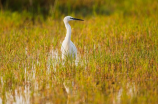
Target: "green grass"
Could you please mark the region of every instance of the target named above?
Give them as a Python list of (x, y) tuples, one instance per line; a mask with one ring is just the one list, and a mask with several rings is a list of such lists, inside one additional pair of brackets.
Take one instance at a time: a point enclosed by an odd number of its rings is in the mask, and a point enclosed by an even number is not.
[[(0, 85), (0, 97), (3, 103), (11, 102), (12, 103), (17, 101), (17, 96), (23, 96), (25, 100), (28, 96), (30, 103), (34, 104), (50, 102), (56, 104), (67, 103), (83, 103), (92, 104), (90, 103), (102, 104), (119, 103), (118, 97), (118, 93), (122, 91), (120, 99), (121, 104), (146, 104), (150, 103), (155, 104), (158, 102), (158, 28), (158, 15), (153, 11), (157, 11), (156, 4), (152, 4), (151, 8), (148, 10), (146, 6), (143, 12), (133, 8), (126, 12), (117, 11), (108, 16), (97, 15), (90, 17), (86, 17), (78, 16), (86, 21), (82, 22), (70, 22), (72, 29), (72, 35), (71, 39), (75, 44), (78, 50), (80, 59), (77, 67), (71, 62), (64, 65), (60, 60), (56, 60), (54, 59), (50, 60), (50, 69), (48, 72), (48, 61), (52, 50), (57, 50), (60, 58), (61, 51), (60, 53), (61, 44), (65, 36), (66, 30), (62, 20), (64, 16), (60, 19), (56, 20), (50, 16), (46, 21), (36, 19), (34, 26), (32, 23), (28, 13), (21, 14), (14, 12), (13, 13), (5, 11), (0, 13), (0, 68), (0, 74), (1, 78)], [(67, 94), (63, 82), (72, 90), (72, 94)], [(27, 87), (29, 87), (28, 94), (24, 93)], [(73, 88), (71, 82), (75, 83)], [(149, 14), (144, 15), (147, 11)], [(57, 64), (53, 68), (54, 63)], [(12, 94), (13, 98), (10, 97)], [(56, 71), (53, 70), (56, 68)]]

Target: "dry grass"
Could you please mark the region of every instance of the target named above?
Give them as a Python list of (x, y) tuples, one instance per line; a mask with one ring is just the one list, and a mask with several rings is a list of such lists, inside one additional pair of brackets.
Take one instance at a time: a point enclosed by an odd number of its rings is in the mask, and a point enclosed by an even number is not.
[[(72, 40), (75, 44), (78, 50), (79, 56), (78, 64), (77, 66), (73, 64), (75, 62), (69, 62), (63, 65), (60, 59), (60, 51), (61, 43), (65, 36), (65, 28), (62, 20), (56, 20), (50, 17), (45, 21), (37, 22), (33, 26), (30, 20), (25, 20), (23, 15), (17, 13), (3, 12), (0, 13), (0, 57), (0, 74), (1, 78), (0, 85), (0, 102), (7, 103), (19, 103), (26, 102), (35, 104), (42, 103), (53, 103), (57, 104), (66, 103), (89, 103), (87, 104), (95, 103), (99, 104), (112, 103), (119, 104), (117, 103), (125, 104), (129, 103), (132, 104), (141, 103), (146, 104), (150, 103), (155, 104), (158, 102), (158, 47), (158, 27), (157, 14), (152, 13), (153, 9), (151, 9), (149, 14), (145, 16), (140, 13), (126, 15), (120, 12), (116, 12), (109, 16), (94, 16), (90, 18), (86, 17), (81, 17), (86, 21), (82, 22), (70, 22), (72, 29)], [(69, 88), (70, 92), (68, 95), (65, 88), (65, 87)]]

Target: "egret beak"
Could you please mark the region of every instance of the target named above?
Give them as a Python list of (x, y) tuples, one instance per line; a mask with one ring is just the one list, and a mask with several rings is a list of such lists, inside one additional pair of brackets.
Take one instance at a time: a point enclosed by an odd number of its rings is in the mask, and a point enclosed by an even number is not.
[(71, 19), (80, 21), (84, 21), (85, 20), (75, 18), (71, 18)]

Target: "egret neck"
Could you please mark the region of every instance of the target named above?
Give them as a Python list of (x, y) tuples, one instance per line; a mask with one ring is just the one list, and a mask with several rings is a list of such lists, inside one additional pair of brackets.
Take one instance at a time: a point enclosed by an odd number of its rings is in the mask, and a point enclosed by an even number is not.
[(67, 31), (65, 39), (65, 41), (67, 44), (68, 46), (70, 44), (71, 34), (71, 27), (68, 22), (64, 22), (65, 24), (65, 28), (66, 26)]

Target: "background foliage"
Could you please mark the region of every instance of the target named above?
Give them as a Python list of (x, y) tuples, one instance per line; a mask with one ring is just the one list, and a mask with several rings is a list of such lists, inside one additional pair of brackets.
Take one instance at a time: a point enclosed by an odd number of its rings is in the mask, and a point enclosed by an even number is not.
[(157, 9), (158, 9), (157, 4), (157, 0), (115, 0), (87, 0), (83, 1), (77, 0), (1, 0), (0, 3), (1, 4), (0, 7), (1, 9), (6, 10), (22, 12), (24, 11), (29, 12), (33, 15), (36, 15), (34, 16), (41, 14), (45, 17), (46, 17), (51, 14), (55, 16), (54, 17), (58, 18), (62, 15), (72, 14), (72, 13), (76, 15), (83, 15), (83, 16), (100, 14), (101, 15), (109, 15), (116, 12), (116, 13), (119, 12), (123, 13), (125, 15), (141, 15), (139, 14), (145, 15), (149, 15), (155, 13), (156, 13)]

